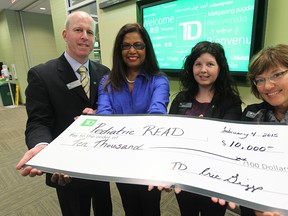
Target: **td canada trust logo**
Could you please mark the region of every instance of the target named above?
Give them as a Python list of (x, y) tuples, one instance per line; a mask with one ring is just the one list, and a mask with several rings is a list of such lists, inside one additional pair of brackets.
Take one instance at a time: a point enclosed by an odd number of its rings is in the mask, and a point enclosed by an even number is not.
[(97, 120), (93, 119), (86, 119), (82, 122), (81, 126), (90, 126), (90, 127), (94, 125), (95, 124)]

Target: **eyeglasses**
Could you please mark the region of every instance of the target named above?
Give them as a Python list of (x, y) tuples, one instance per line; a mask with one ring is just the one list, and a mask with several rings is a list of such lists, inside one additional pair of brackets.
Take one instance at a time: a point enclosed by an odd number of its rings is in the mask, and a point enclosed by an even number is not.
[(288, 72), (288, 68), (287, 70), (280, 72), (275, 73), (270, 76), (266, 78), (255, 78), (253, 82), (257, 87), (263, 87), (266, 82), (266, 80), (268, 80), (272, 83), (274, 84), (278, 81), (282, 79), (286, 74)]
[(121, 49), (124, 50), (128, 50), (133, 46), (134, 49), (138, 50), (142, 50), (147, 46), (143, 43), (137, 42), (138, 43), (130, 44), (127, 43), (121, 44)]

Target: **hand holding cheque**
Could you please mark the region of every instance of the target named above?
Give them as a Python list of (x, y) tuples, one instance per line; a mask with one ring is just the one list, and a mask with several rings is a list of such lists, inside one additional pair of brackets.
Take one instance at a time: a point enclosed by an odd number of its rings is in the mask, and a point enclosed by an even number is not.
[[(21, 175), (23, 176), (27, 176), (29, 175), (30, 177), (39, 176), (43, 175), (42, 171), (37, 169), (33, 168), (30, 166), (23, 167), (28, 161), (36, 155), (43, 149), (48, 145), (46, 144), (39, 144), (25, 153), (21, 160), (20, 160), (16, 166), (17, 171), (18, 170), (21, 170)], [(71, 182), (71, 177), (67, 175), (58, 173), (56, 172), (57, 173), (53, 173), (51, 180), (54, 183), (58, 183), (58, 184), (63, 186)], [(81, 112), (84, 114), (94, 114), (97, 112), (96, 111), (90, 108), (86, 108)], [(77, 116), (76, 115), (75, 120), (79, 117)]]
[[(36, 155), (48, 145), (42, 144), (39, 145), (31, 149), (25, 153), (23, 157), (16, 166), (17, 171), (18, 170), (21, 170), (21, 175), (23, 176), (27, 176), (29, 175), (31, 177), (39, 176), (43, 175), (43, 172), (41, 170), (34, 168), (31, 166), (27, 166), (23, 167), (28, 161)], [(55, 172), (57, 173), (53, 173), (51, 180), (53, 183), (57, 183), (62, 186), (64, 186), (71, 181), (71, 177), (67, 175), (60, 173), (62, 174)]]
[(47, 146), (43, 144), (36, 146), (25, 153), (21, 160), (19, 162), (16, 166), (17, 171), (18, 170), (21, 170), (21, 175), (24, 176), (28, 176), (33, 177), (38, 175), (39, 176), (43, 174), (41, 170), (36, 169), (30, 166), (23, 167), (26, 163), (36, 155), (43, 149)]
[[(287, 172), (288, 168), (286, 161), (288, 150), (285, 144), (288, 138), (286, 125), (262, 125), (244, 124), (168, 115), (160, 116), (154, 115), (88, 116), (80, 116), (66, 131), (65, 131), (43, 150), (29, 161), (26, 165), (47, 172), (55, 172), (64, 173), (70, 176), (79, 178), (147, 185), (173, 185), (183, 190), (223, 199), (263, 211), (277, 211), (287, 214), (288, 192), (286, 185), (288, 178)], [(47, 159), (53, 154), (53, 161)]]

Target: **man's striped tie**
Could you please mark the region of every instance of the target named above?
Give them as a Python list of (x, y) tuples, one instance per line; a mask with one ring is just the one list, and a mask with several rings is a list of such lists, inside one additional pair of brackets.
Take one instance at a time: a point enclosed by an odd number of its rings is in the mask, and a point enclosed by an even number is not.
[(89, 99), (90, 96), (90, 85), (88, 77), (86, 74), (86, 72), (87, 70), (85, 66), (82, 66), (78, 69), (80, 74), (81, 78), (80, 80), (86, 94)]

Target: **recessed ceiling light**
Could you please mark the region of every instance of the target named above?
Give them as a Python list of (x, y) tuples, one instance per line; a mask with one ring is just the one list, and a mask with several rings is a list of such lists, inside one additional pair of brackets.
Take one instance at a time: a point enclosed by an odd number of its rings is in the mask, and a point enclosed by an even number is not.
[(46, 10), (46, 8), (42, 7), (41, 6), (40, 10)]

